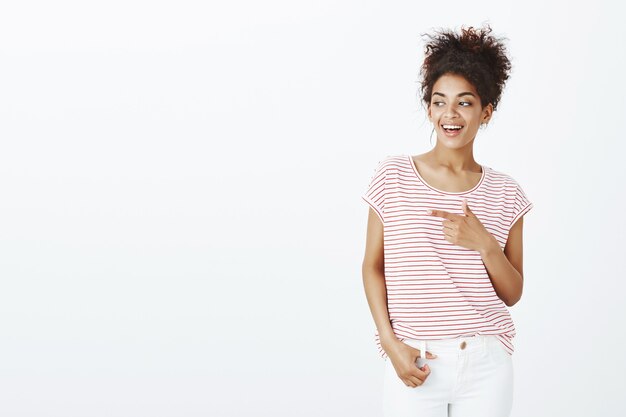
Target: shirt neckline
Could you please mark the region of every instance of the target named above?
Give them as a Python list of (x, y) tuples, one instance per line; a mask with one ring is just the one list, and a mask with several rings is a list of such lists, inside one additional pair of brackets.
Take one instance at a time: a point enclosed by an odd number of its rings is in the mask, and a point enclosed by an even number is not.
[(453, 192), (441, 190), (434, 187), (427, 183), (418, 172), (414, 162), (411, 155), (406, 155), (410, 166), (417, 177), (426, 187), (432, 190), (442, 194), (451, 195), (462, 195), (470, 193), (474, 191), (479, 188), (484, 181), (486, 174), (486, 166), (479, 164), (481, 168), (481, 177), (479, 181), (475, 186), (468, 190), (459, 192)]

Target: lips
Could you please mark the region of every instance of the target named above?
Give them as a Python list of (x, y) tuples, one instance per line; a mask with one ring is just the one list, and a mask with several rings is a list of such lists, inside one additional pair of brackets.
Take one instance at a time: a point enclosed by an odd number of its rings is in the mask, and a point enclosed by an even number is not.
[[(449, 133), (451, 133), (458, 132), (464, 128), (464, 126), (459, 124), (453, 123), (442, 123), (441, 126), (443, 130)], [(454, 129), (447, 129), (443, 127), (448, 125), (456, 126), (460, 126), (460, 128)]]

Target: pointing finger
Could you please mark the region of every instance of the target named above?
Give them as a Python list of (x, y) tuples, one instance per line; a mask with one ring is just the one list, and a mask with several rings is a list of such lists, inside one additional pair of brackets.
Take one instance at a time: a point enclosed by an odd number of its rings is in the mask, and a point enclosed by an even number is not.
[(451, 220), (455, 220), (456, 218), (461, 217), (457, 214), (452, 213), (442, 210), (430, 210), (430, 209), (426, 211), (426, 215), (441, 217)]

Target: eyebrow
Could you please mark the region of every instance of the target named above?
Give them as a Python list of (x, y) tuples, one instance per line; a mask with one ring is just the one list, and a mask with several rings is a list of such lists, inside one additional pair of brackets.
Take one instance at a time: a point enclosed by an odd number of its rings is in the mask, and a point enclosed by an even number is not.
[[(462, 92), (457, 95), (457, 97), (460, 97), (466, 95), (470, 95), (474, 97), (477, 97), (471, 92)], [(431, 95), (439, 95), (443, 97), (446, 97), (445, 94), (439, 92), (435, 92)]]

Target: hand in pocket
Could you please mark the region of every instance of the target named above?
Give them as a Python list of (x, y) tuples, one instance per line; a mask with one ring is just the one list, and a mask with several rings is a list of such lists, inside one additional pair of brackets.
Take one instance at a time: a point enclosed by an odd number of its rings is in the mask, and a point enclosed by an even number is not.
[[(386, 352), (399, 378), (409, 387), (417, 387), (422, 385), (431, 373), (430, 367), (426, 364), (421, 367), (417, 367), (417, 359), (422, 357), (421, 351), (403, 342), (398, 340), (398, 342), (393, 344)], [(427, 359), (434, 359), (438, 356), (427, 351), (426, 356)]]

